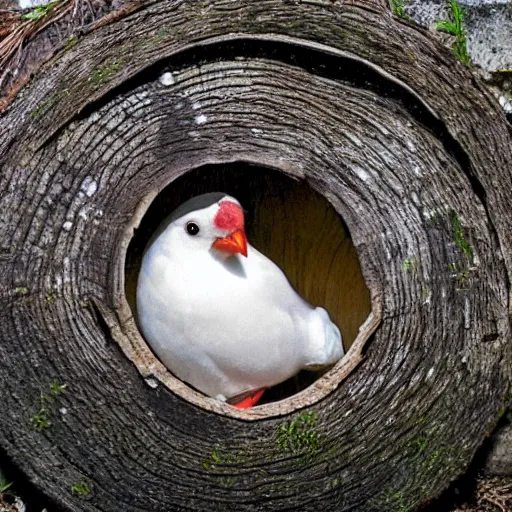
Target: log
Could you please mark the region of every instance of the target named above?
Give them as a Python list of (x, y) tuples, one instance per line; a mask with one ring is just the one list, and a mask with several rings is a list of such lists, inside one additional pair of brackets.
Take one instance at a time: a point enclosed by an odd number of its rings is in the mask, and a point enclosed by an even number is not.
[[(418, 26), (393, 17), (380, 2), (161, 0), (109, 13), (57, 48), (8, 90), (0, 123), (0, 298), (1, 447), (37, 487), (66, 511), (294, 510), (381, 511), (414, 510), (440, 494), (466, 467), (503, 412), (511, 390), (510, 277), (512, 270), (512, 132), (492, 98), (466, 68)], [(223, 185), (243, 195), (254, 220), (252, 235), (294, 276), (296, 286), (331, 304), (351, 346), (345, 359), (301, 392), (244, 412), (202, 395), (174, 378), (153, 355), (138, 332), (131, 306), (140, 248), (162, 214), (188, 195)], [(320, 253), (307, 255), (311, 237), (323, 224), (334, 236), (321, 235)], [(281, 234), (287, 217), (319, 228), (294, 230), (288, 239)]]

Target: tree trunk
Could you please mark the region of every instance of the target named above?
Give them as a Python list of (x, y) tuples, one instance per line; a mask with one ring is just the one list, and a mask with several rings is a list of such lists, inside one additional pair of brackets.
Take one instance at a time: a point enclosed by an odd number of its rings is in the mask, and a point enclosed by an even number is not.
[[(512, 272), (512, 135), (502, 113), (471, 73), (418, 26), (393, 17), (380, 2), (353, 0), (349, 2), (263, 0), (258, 2), (161, 0), (138, 3), (106, 15), (53, 49), (10, 80), (4, 91), (4, 112), (0, 120), (0, 300), (0, 400), (0, 443), (9, 456), (42, 491), (69, 511), (157, 511), (266, 510), (407, 511), (431, 500), (463, 472), (504, 409), (510, 388), (512, 355), (510, 328), (510, 276)], [(343, 361), (299, 395), (244, 412), (202, 396), (173, 378), (151, 354), (136, 329), (125, 293), (125, 258), (131, 237), (157, 192), (194, 172), (202, 172), (214, 184), (216, 168), (237, 163), (249, 187), (263, 168), (308, 184), (331, 204), (348, 227), (371, 298), (371, 312)], [(62, 14), (69, 30), (73, 8)]]

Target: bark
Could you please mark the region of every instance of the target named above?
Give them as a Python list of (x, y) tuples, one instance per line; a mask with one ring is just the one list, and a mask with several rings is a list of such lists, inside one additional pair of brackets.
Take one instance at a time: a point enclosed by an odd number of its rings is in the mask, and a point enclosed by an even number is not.
[[(69, 44), (57, 48), (16, 96), (9, 96), (0, 124), (0, 294), (1, 446), (38, 487), (68, 511), (292, 510), (411, 511), (439, 494), (466, 466), (503, 411), (511, 381), (510, 280), (512, 269), (512, 140), (503, 115), (477, 80), (421, 28), (394, 18), (378, 2), (259, 1), (147, 1), (138, 10), (100, 19)], [(201, 396), (174, 379), (153, 358), (139, 337), (124, 295), (124, 259), (131, 235), (153, 197), (169, 183), (199, 168), (210, 179), (214, 166), (239, 162), (250, 187), (261, 166), (305, 182), (330, 202), (348, 226), (372, 300), (372, 311), (345, 360), (301, 395), (243, 413)]]

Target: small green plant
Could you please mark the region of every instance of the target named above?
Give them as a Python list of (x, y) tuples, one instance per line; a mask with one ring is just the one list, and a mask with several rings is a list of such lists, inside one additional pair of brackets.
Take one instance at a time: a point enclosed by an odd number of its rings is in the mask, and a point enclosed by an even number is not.
[(415, 258), (409, 257), (405, 259), (402, 265), (403, 269), (407, 272), (411, 272), (416, 270), (417, 264)]
[(50, 388), (52, 393), (56, 395), (65, 392), (66, 388), (67, 388), (67, 384), (59, 384), (57, 381), (53, 380), (50, 384)]
[(427, 443), (427, 439), (423, 437), (422, 437), (408, 443), (408, 447), (413, 449), (415, 452), (419, 453), (423, 453), (426, 447)]
[(276, 443), (280, 451), (288, 452), (295, 455), (300, 455), (303, 461), (308, 462), (317, 453), (320, 448), (320, 440), (318, 434), (314, 429), (319, 418), (315, 411), (301, 414), (296, 420), (280, 425), (277, 432)]
[(437, 29), (448, 33), (455, 36), (455, 41), (452, 46), (452, 50), (455, 56), (467, 67), (471, 67), (471, 60), (467, 48), (467, 42), (466, 31), (463, 25), (464, 17), (464, 11), (463, 9), (456, 0), (449, 0), (449, 9), (452, 21), (444, 20), (439, 20), (435, 23)]
[(72, 493), (79, 495), (83, 497), (87, 497), (91, 495), (93, 488), (92, 483), (88, 482), (84, 480), (82, 480), (72, 484), (71, 489)]
[(15, 288), (15, 293), (20, 294), (27, 294), (28, 292), (28, 288), (24, 287), (19, 287)]
[(10, 489), (13, 484), (13, 482), (8, 482), (0, 473), (0, 495), (4, 493), (9, 489)]
[(44, 406), (44, 402), (47, 398), (43, 395), (41, 395), (41, 406), (38, 412), (31, 418), (30, 423), (31, 428), (36, 431), (40, 432), (47, 429), (51, 426), (51, 422), (49, 419), (50, 411)]
[(54, 303), (55, 299), (55, 294), (54, 290), (50, 290), (46, 295), (45, 299), (47, 304), (50, 305), (51, 305)]
[(452, 228), (454, 240), (456, 245), (461, 252), (467, 256), (468, 260), (472, 260), (473, 256), (473, 251), (471, 246), (464, 236), (464, 234), (460, 219), (455, 212), (452, 216)]
[(409, 17), (406, 13), (405, 8), (405, 1), (403, 0), (390, 0), (391, 9), (394, 14), (400, 18), (409, 19)]
[(448, 265), (448, 270), (452, 273), (452, 277), (456, 278), (457, 284), (457, 289), (465, 289), (470, 277), (469, 271), (465, 268), (466, 266), (465, 264), (461, 264), (457, 262), (450, 262)]
[(51, 412), (48, 407), (53, 401), (53, 395), (58, 395), (66, 391), (67, 384), (59, 384), (55, 379), (48, 385), (52, 395), (49, 396), (42, 392), (40, 394), (39, 410), (30, 420), (30, 427), (34, 430), (40, 432), (47, 429), (52, 425), (51, 419)]
[(47, 15), (58, 3), (57, 1), (45, 5), (37, 6), (32, 10), (28, 13), (22, 16), (22, 20), (36, 20), (41, 18)]

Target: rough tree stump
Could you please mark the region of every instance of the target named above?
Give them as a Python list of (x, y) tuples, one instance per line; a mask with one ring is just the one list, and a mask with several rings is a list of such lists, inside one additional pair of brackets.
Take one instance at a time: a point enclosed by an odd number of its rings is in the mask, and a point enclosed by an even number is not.
[[(0, 123), (0, 249), (1, 272), (0, 396), (0, 443), (7, 454), (40, 489), (68, 511), (292, 510), (411, 511), (436, 496), (465, 469), (479, 445), (494, 426), (507, 399), (512, 358), (510, 328), (510, 277), (512, 270), (512, 136), (498, 107), (468, 71), (422, 29), (392, 17), (379, 2), (240, 1), (164, 1), (139, 3), (98, 21), (60, 47), (12, 85)], [(239, 182), (249, 184), (263, 172), (305, 183), (331, 205), (347, 226), (371, 299), (371, 312), (358, 332), (346, 358), (310, 387), (291, 398), (242, 412), (200, 395), (172, 377), (151, 354), (136, 329), (125, 288), (125, 264), (131, 237), (156, 194), (168, 186), (197, 172), (207, 172), (206, 189), (218, 182), (218, 169), (235, 165)], [(350, 304), (351, 288), (329, 279), (335, 298)], [(74, 13), (62, 7), (61, 19)]]

